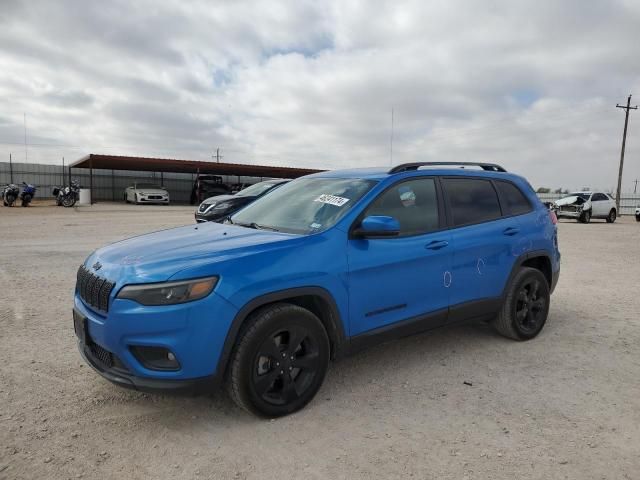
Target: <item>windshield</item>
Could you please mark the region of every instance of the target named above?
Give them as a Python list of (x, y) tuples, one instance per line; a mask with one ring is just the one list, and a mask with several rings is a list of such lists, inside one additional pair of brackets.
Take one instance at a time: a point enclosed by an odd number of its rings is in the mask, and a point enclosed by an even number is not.
[(271, 193), (259, 199), (231, 217), (232, 223), (254, 228), (280, 231), (290, 233), (309, 234), (325, 230), (333, 225), (366, 193), (371, 189), (375, 182), (367, 180), (357, 179), (302, 178), (286, 184), (276, 189)]
[(137, 189), (161, 189), (163, 188), (157, 185), (146, 183), (137, 183), (136, 186)]
[(587, 200), (591, 197), (591, 193), (585, 192), (575, 192), (564, 196), (561, 198), (567, 198), (575, 196), (579, 197), (584, 200), (586, 201)]
[(274, 183), (270, 182), (259, 182), (261, 183), (254, 184), (236, 193), (236, 196), (258, 196), (265, 192), (274, 186)]

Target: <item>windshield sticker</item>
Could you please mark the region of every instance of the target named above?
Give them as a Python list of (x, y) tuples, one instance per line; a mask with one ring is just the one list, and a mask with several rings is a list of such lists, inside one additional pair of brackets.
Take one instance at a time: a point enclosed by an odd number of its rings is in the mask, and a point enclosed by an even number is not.
[(340, 207), (346, 204), (350, 199), (346, 198), (333, 195), (327, 194), (323, 194), (314, 200), (314, 202), (319, 202), (336, 206)]

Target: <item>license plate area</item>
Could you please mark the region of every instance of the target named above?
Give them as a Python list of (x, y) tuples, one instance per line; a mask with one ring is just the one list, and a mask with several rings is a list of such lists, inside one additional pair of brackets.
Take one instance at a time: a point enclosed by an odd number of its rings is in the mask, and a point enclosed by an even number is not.
[(81, 342), (85, 345), (89, 343), (89, 340), (87, 324), (87, 318), (81, 313), (75, 309), (73, 311), (73, 316), (74, 330), (76, 335)]

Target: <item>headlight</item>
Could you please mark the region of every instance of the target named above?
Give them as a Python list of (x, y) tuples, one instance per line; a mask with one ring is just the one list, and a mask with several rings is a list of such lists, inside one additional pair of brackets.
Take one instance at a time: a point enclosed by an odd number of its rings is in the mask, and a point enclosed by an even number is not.
[(227, 203), (223, 202), (218, 204), (212, 209), (217, 210), (221, 210), (226, 209), (232, 206), (230, 203)]
[(184, 303), (197, 300), (205, 297), (210, 294), (218, 281), (218, 277), (210, 277), (183, 281), (151, 284), (131, 285), (123, 287), (118, 294), (116, 298), (129, 299), (135, 301), (143, 305), (149, 306), (168, 305)]

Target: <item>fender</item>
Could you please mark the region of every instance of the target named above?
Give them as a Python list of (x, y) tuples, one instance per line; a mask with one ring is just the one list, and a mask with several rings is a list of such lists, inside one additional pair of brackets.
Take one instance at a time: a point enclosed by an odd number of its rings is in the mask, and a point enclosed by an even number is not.
[[(537, 250), (524, 253), (517, 258), (511, 271), (501, 295), (501, 299), (505, 298), (510, 285), (519, 268), (528, 260), (535, 258), (543, 257), (549, 260), (550, 264), (553, 265), (552, 259), (546, 250)], [(551, 293), (554, 289), (558, 279), (558, 272), (553, 272), (552, 268), (549, 288)]]
[(322, 287), (314, 286), (291, 288), (270, 293), (255, 298), (243, 306), (238, 312), (234, 318), (227, 334), (218, 364), (216, 377), (223, 378), (229, 360), (241, 328), (248, 316), (258, 308), (276, 302), (297, 297), (310, 296), (320, 297), (328, 307), (328, 318), (322, 319), (332, 344), (332, 358), (339, 358), (347, 348), (347, 341), (343, 321), (335, 301), (331, 293)]

